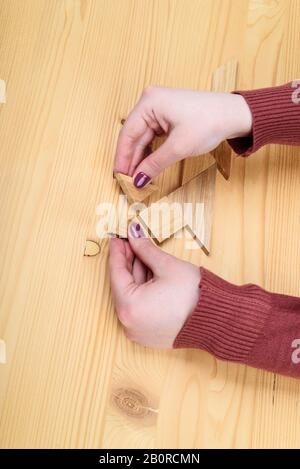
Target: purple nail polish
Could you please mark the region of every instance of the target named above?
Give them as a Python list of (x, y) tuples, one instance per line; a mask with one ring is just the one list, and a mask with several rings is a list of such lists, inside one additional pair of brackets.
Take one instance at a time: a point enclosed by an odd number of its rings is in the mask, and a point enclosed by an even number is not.
[(135, 177), (134, 180), (134, 184), (137, 188), (141, 188), (145, 186), (150, 180), (150, 177), (144, 173), (143, 172), (139, 172)]
[(129, 228), (130, 235), (134, 238), (141, 238), (145, 237), (145, 236), (141, 227), (138, 223), (132, 222)]

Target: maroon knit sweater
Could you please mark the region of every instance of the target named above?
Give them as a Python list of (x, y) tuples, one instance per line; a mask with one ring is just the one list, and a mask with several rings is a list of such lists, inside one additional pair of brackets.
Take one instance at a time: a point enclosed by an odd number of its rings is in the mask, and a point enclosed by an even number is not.
[[(300, 298), (268, 292), (255, 284), (236, 286), (222, 279), (206, 269), (201, 268), (201, 279), (199, 287), (199, 300), (195, 310), (186, 321), (173, 343), (174, 348), (200, 348), (208, 351), (220, 359), (238, 362), (295, 377), (300, 377)], [(251, 136), (229, 140), (230, 144), (236, 153), (247, 156), (266, 144), (273, 143), (300, 145), (300, 81), (281, 86), (250, 91), (236, 91), (246, 99), (252, 113), (253, 121), (253, 130)]]

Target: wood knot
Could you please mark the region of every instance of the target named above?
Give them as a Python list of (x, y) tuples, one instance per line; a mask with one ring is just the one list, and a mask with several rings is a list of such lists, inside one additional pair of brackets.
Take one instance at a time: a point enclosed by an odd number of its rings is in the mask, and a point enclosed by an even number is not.
[(138, 418), (143, 418), (154, 412), (158, 412), (156, 410), (152, 409), (146, 396), (139, 391), (131, 388), (126, 389), (122, 388), (119, 388), (113, 392), (113, 401), (116, 406), (123, 412), (127, 415), (131, 417)]

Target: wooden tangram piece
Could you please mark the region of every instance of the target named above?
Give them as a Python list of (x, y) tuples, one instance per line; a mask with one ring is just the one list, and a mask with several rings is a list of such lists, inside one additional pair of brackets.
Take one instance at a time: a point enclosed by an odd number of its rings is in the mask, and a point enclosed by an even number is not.
[(84, 252), (84, 256), (90, 257), (95, 256), (99, 254), (101, 249), (100, 250), (100, 245), (96, 242), (92, 240), (86, 240), (85, 248)]
[(6, 101), (6, 85), (4, 80), (0, 79), (0, 103), (5, 103)]
[(5, 364), (6, 362), (6, 345), (4, 341), (0, 339), (0, 364)]
[[(160, 243), (183, 228), (186, 227), (191, 234), (206, 254), (210, 252), (214, 196), (217, 167), (215, 163), (213, 165), (167, 196), (140, 212), (137, 218), (144, 227), (148, 228), (152, 236)], [(200, 218), (194, 215), (198, 206)], [(180, 205), (183, 209), (179, 209)]]
[[(231, 149), (226, 141), (220, 144), (217, 148), (208, 154), (197, 157), (191, 157), (184, 160), (182, 181), (183, 185), (193, 177), (201, 172), (212, 164), (215, 159), (218, 169), (225, 179), (229, 179), (231, 168)], [(232, 91), (236, 88), (237, 80), (238, 63), (237, 60), (232, 60), (216, 69), (212, 77), (211, 90), (217, 92), (228, 92)]]
[(115, 176), (122, 190), (127, 197), (130, 203), (137, 202), (141, 202), (148, 198), (153, 193), (158, 190), (157, 186), (153, 184), (149, 184), (143, 188), (138, 189), (134, 186), (132, 177), (125, 175), (121, 173), (116, 173)]

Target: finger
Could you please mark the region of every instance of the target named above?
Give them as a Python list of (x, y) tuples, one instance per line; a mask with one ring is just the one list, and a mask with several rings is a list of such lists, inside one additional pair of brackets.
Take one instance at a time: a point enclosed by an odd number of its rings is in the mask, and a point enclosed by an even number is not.
[(154, 243), (150, 238), (146, 236), (141, 226), (135, 222), (132, 222), (128, 228), (128, 239), (131, 247), (137, 257), (148, 267), (149, 267), (156, 276), (161, 276), (169, 269), (172, 262), (173, 257), (163, 251), (158, 247)]
[(152, 269), (147, 268), (147, 272), (146, 279), (147, 282), (153, 278), (153, 274), (151, 270)]
[(133, 272), (132, 270), (134, 280), (136, 284), (140, 285), (146, 282), (147, 280), (147, 268), (138, 257), (135, 257), (133, 264)]
[(124, 244), (125, 254), (127, 263), (127, 267), (128, 271), (132, 273), (134, 257), (134, 253), (127, 239), (125, 239), (123, 240)]
[(155, 132), (143, 117), (145, 105), (144, 101), (142, 98), (127, 118), (119, 134), (116, 151), (114, 166), (114, 172), (120, 172), (126, 174), (128, 174), (131, 161), (135, 154), (139, 154), (148, 144), (153, 139)]
[(176, 138), (171, 134), (160, 147), (146, 158), (142, 160), (139, 164), (135, 169), (133, 176), (135, 186), (139, 188), (144, 186), (149, 183), (152, 179), (160, 174), (163, 170), (177, 161), (184, 158), (184, 154), (182, 156), (176, 147)]
[(148, 156), (151, 152), (151, 149), (149, 152), (149, 147), (154, 137), (154, 133), (151, 128), (147, 128), (145, 132), (136, 143), (135, 149), (129, 164), (128, 173), (129, 177), (133, 175), (136, 168), (143, 159)]
[(129, 254), (128, 248), (126, 248), (126, 241), (117, 238), (113, 238), (110, 242), (110, 248), (109, 265), (111, 284), (112, 289), (113, 293), (118, 301), (122, 300), (123, 295), (129, 291), (131, 285), (134, 286), (135, 284), (133, 276), (128, 264), (129, 260), (128, 254)]

